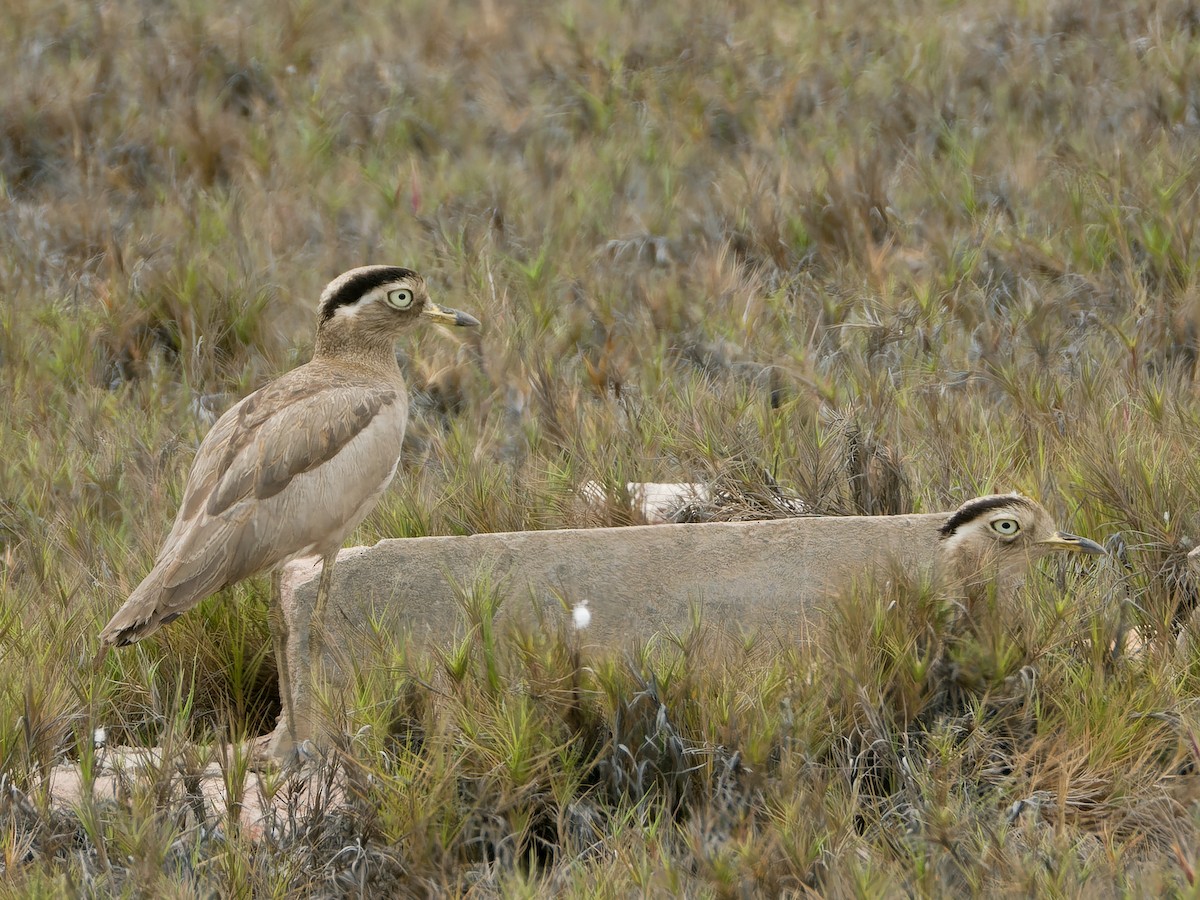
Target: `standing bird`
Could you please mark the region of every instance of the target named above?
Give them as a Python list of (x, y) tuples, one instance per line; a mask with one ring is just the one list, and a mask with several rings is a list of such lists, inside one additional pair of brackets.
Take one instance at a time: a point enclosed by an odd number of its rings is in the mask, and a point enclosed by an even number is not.
[[(408, 392), (395, 356), (394, 341), (410, 326), (422, 320), (457, 326), (478, 326), (476, 318), (430, 301), (424, 280), (410, 268), (369, 266), (347, 271), (329, 284), (320, 297), (314, 352), (311, 361), (282, 375), (233, 406), (214, 424), (197, 451), (178, 514), (154, 566), (101, 632), (101, 651), (134, 643), (175, 619), (213, 593), (256, 574), (273, 569), (271, 609), (276, 658), (286, 687), (286, 636), (280, 604), (279, 566), (293, 558), (320, 555), (323, 561), (313, 622), (322, 621), (336, 553), (346, 537), (371, 511), (396, 472), (407, 420)], [(295, 722), (290, 691), (285, 687), (283, 700), (289, 720)]]

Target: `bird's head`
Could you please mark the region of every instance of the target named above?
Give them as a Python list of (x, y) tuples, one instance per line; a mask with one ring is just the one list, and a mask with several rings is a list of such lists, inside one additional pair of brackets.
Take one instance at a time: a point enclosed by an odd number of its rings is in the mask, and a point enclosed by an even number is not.
[(950, 516), (940, 528), (941, 553), (958, 576), (972, 580), (982, 576), (1021, 577), (1033, 562), (1054, 550), (1099, 555), (1104, 554), (1104, 549), (1094, 541), (1058, 530), (1048, 512), (1036, 501), (1018, 494), (1006, 494), (981, 497), (968, 501)]
[(424, 279), (412, 270), (403, 267), (375, 265), (351, 269), (330, 282), (321, 295), (318, 307), (318, 348), (327, 350), (348, 344), (382, 343), (389, 344), (408, 326), (424, 321), (456, 326), (478, 326), (478, 320), (466, 313), (440, 306), (430, 298)]

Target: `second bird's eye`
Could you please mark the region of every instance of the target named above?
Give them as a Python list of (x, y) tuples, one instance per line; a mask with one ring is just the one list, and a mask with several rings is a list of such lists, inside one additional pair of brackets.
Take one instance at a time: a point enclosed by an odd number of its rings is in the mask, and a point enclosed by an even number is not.
[(414, 297), (413, 292), (408, 289), (397, 289), (388, 292), (387, 297), (388, 304), (398, 309), (406, 309), (412, 305)]
[(993, 521), (991, 524), (992, 529), (1001, 535), (1006, 536), (1013, 536), (1019, 532), (1020, 526), (1016, 519), (1008, 518), (1003, 518)]

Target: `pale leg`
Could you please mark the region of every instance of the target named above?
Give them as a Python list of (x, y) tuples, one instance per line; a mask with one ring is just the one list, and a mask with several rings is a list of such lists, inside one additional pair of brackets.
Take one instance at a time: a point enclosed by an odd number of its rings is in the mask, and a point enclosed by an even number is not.
[(287, 626), (282, 606), (281, 588), (282, 584), (282, 568), (277, 568), (271, 572), (271, 590), (269, 616), (269, 622), (279, 679), (281, 702), (290, 740), (294, 748), (296, 741), (296, 729), (297, 723), (287, 651)]
[(332, 573), (337, 554), (336, 550), (323, 557), (321, 574), (318, 585), (317, 594), (310, 622), (309, 637), (309, 663), (314, 673), (318, 671), (318, 667), (322, 665), (324, 644), (323, 635), (328, 597), (331, 585)]

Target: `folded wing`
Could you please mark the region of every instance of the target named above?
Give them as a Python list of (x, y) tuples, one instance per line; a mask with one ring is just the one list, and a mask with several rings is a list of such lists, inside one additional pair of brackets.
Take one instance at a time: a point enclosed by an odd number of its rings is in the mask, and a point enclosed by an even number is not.
[(285, 376), (244, 399), (223, 416), (204, 439), (194, 461), (177, 518), (154, 567), (101, 633), (104, 643), (125, 644), (140, 639), (175, 618), (212, 593), (325, 542), (337, 546), (362, 513), (362, 507), (382, 490), (396, 467), (406, 416), (406, 398), (393, 384), (374, 387), (335, 378), (323, 378), (319, 386), (303, 378)]

